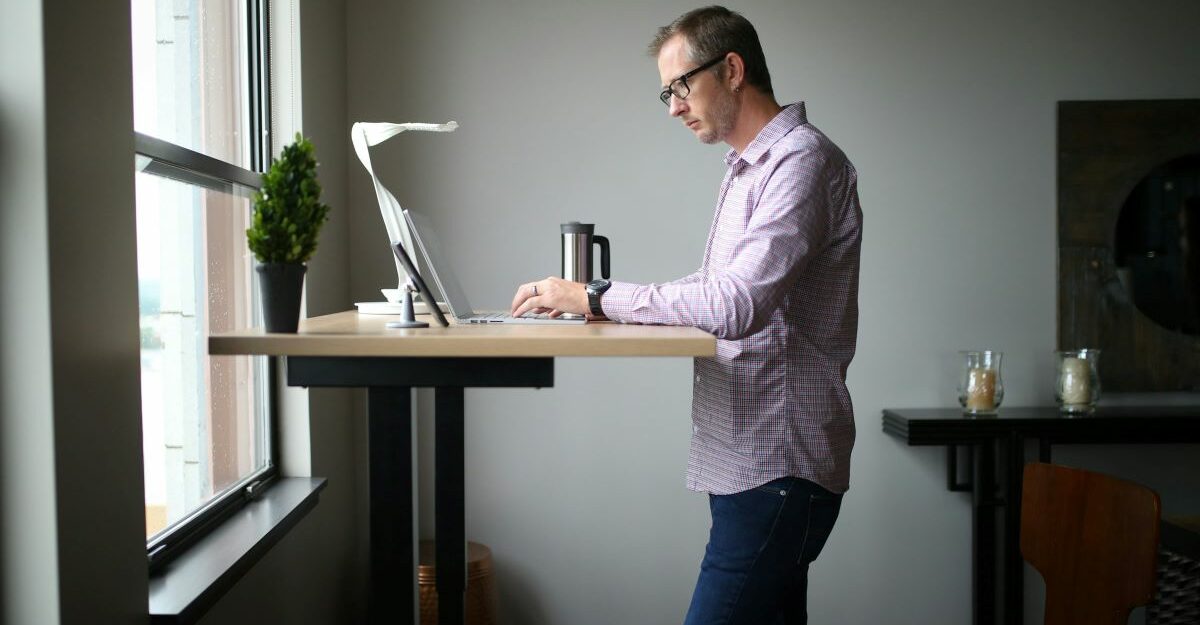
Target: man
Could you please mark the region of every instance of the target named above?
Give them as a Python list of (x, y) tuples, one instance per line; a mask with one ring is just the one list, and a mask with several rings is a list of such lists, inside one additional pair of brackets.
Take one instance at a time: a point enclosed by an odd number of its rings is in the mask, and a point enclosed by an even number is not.
[(701, 268), (696, 273), (668, 283), (644, 285), (599, 280), (583, 285), (552, 277), (520, 286), (512, 303), (514, 316), (533, 310), (603, 315), (614, 321), (695, 326), (718, 337), (716, 358), (695, 360), (693, 431), (686, 483), (690, 489), (709, 493), (712, 527), (685, 625), (805, 623), (808, 567), (822, 549), (836, 519), (849, 481), (849, 460), (855, 434), (851, 401), (844, 380), (856, 346), (861, 217), (854, 168), (837, 146), (807, 121), (803, 102), (781, 107), (775, 100), (763, 53), (753, 26), (740, 15), (716, 6), (691, 11), (659, 30), (649, 50), (657, 60), (667, 110), (704, 143), (728, 143), (727, 166)]

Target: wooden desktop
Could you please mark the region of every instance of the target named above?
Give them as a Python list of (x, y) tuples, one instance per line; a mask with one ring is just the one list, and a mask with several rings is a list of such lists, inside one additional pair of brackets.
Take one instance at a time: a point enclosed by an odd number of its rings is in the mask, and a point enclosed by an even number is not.
[(716, 338), (695, 328), (620, 324), (603, 322), (580, 325), (462, 324), (416, 329), (389, 329), (384, 325), (397, 317), (346, 312), (302, 320), (296, 334), (270, 334), (258, 329), (214, 335), (209, 340), (210, 355), (264, 355), (284, 357), (287, 383), (292, 386), (367, 388), (371, 564), (370, 569), (369, 621), (375, 623), (407, 617), (418, 624), (416, 528), (413, 500), (412, 388), (435, 387), (435, 504), (440, 622), (444, 625), (459, 625), (463, 622), (466, 567), (463, 422), (465, 388), (552, 388), (555, 357), (713, 357), (716, 349)]

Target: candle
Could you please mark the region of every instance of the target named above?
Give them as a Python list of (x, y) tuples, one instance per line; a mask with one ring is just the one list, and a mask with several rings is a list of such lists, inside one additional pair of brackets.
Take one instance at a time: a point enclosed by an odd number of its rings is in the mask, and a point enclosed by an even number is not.
[(974, 367), (969, 370), (966, 392), (966, 408), (970, 411), (990, 411), (995, 408), (996, 372), (991, 369), (980, 367)]
[(1091, 399), (1090, 365), (1084, 359), (1075, 357), (1065, 357), (1062, 361), (1062, 367), (1060, 381), (1060, 393), (1063, 405), (1090, 405)]
[(1002, 352), (988, 350), (960, 352), (965, 360), (957, 388), (959, 402), (966, 414), (975, 415), (993, 415), (1003, 400), (1004, 388), (1001, 376), (1001, 366)]

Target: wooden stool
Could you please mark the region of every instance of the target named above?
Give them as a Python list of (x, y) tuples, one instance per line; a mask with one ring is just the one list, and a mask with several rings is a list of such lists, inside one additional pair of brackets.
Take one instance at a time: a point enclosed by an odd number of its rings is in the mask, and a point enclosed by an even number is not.
[[(492, 566), (492, 556), (489, 548), (481, 543), (467, 542), (467, 583), (465, 595), (465, 625), (496, 625), (496, 594)], [(436, 566), (435, 545), (434, 541), (421, 541), (418, 571), (418, 583), (420, 602), (420, 625), (436, 625), (438, 620), (438, 596), (436, 588)]]

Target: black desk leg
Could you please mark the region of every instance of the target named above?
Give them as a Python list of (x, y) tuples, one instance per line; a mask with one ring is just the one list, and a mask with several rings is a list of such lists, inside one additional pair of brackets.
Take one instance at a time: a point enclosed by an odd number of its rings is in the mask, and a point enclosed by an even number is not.
[(416, 542), (414, 514), (411, 389), (407, 387), (377, 387), (368, 389), (368, 422), (370, 529), (370, 581), (368, 618), (370, 623), (418, 623), (415, 550)]
[(464, 389), (460, 387), (436, 387), (435, 407), (435, 510), (438, 610), (438, 625), (462, 625), (464, 621), (466, 578), (464, 428)]
[(988, 440), (978, 445), (974, 458), (975, 462), (973, 486), (973, 562), (974, 566), (973, 579), (974, 610), (973, 621), (974, 625), (994, 625), (996, 621), (996, 506), (995, 452), (993, 441)]
[(1003, 560), (1004, 564), (1004, 581), (1003, 585), (1005, 621), (1007, 625), (1022, 625), (1024, 605), (1024, 563), (1020, 550), (1020, 528), (1023, 470), (1025, 462), (1024, 440), (1014, 432), (1004, 444), (1004, 455), (1001, 460), (1005, 490), (1004, 501), (1005, 507)]

